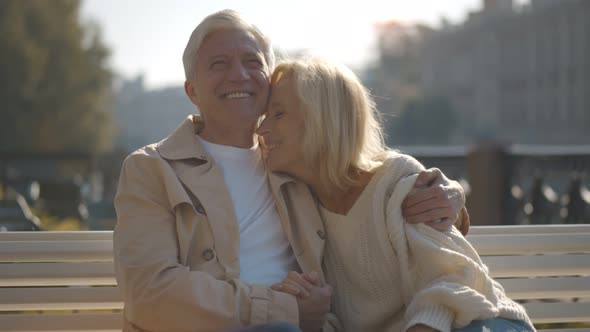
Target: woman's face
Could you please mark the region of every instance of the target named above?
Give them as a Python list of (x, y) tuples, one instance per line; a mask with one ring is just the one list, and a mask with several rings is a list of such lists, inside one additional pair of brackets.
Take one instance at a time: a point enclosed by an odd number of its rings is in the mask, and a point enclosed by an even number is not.
[(304, 113), (302, 109), (302, 105), (296, 93), (294, 80), (288, 76), (284, 77), (271, 86), (271, 93), (265, 118), (256, 132), (263, 137), (267, 150), (265, 161), (267, 166), (270, 171), (282, 172), (287, 173), (292, 175), (296, 175), (305, 167), (302, 154), (304, 126)]

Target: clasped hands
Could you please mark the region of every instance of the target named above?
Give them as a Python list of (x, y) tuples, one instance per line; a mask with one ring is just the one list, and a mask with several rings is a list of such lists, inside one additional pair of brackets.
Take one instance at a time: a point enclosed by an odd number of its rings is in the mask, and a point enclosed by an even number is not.
[[(292, 270), (285, 279), (280, 283), (270, 286), (274, 290), (283, 292), (296, 296), (298, 304), (300, 321), (300, 327), (304, 332), (311, 331), (319, 331), (325, 322), (326, 316), (330, 309), (330, 300), (332, 293), (332, 288), (328, 285), (321, 286), (321, 282), (318, 277), (317, 273), (313, 271), (309, 273), (299, 273)], [(436, 332), (437, 330), (422, 324), (418, 324), (409, 328), (406, 332)]]
[(319, 277), (317, 272), (313, 271), (308, 273), (299, 273), (292, 270), (285, 279), (280, 283), (270, 286), (274, 290), (290, 294), (296, 297), (299, 311), (300, 328), (305, 332), (311, 331), (315, 332), (320, 331), (330, 310), (332, 291), (331, 285), (323, 285)]

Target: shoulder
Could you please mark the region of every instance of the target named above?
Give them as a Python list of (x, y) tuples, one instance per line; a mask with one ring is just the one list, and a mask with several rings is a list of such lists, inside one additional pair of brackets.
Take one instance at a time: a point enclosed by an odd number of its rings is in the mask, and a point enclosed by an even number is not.
[(164, 183), (166, 183), (168, 177), (174, 176), (167, 161), (161, 157), (157, 150), (157, 144), (150, 144), (139, 149), (133, 152), (124, 160), (120, 174), (118, 191), (133, 191), (138, 193), (160, 191)]
[(142, 170), (147, 171), (151, 169), (157, 169), (163, 166), (165, 162), (163, 158), (160, 155), (157, 150), (157, 144), (150, 144), (136, 150), (126, 157), (123, 163), (122, 167), (122, 171), (138, 171)]
[(402, 172), (408, 173), (409, 172), (418, 172), (424, 170), (424, 166), (414, 157), (397, 151), (392, 150), (387, 153), (383, 161), (382, 167), (384, 167), (391, 170), (396, 169)]
[(376, 168), (376, 173), (380, 178), (379, 182), (381, 186), (395, 186), (400, 180), (425, 169), (421, 163), (412, 156), (395, 151), (389, 151), (383, 160), (381, 166)]

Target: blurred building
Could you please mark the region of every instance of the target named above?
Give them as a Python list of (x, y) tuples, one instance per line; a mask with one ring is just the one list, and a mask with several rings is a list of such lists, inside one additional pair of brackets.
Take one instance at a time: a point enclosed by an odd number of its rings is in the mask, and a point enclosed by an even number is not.
[(114, 115), (117, 132), (114, 144), (116, 149), (130, 152), (148, 144), (158, 142), (166, 137), (190, 114), (196, 112), (195, 108), (186, 96), (182, 85), (168, 87), (156, 89), (146, 89), (143, 77), (139, 75), (136, 79), (123, 80), (115, 96)]
[(447, 96), (459, 114), (461, 129), (453, 139), (458, 142), (468, 142), (474, 139), (493, 139), (512, 142), (544, 144), (590, 143), (590, 0), (531, 0), (527, 6), (516, 9), (511, 0), (483, 0), (483, 10), (471, 13), (465, 23), (458, 26), (446, 26), (429, 34), (423, 42), (421, 52), (421, 83), (424, 93)]

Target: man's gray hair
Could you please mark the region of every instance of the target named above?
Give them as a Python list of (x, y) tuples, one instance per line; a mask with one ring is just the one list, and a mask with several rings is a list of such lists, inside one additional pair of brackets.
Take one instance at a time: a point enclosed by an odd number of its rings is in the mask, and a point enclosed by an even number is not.
[(256, 39), (266, 61), (268, 74), (274, 69), (275, 61), (275, 56), (269, 39), (255, 26), (245, 21), (238, 12), (230, 9), (226, 9), (207, 16), (194, 30), (191, 35), (183, 54), (183, 62), (186, 80), (194, 79), (196, 74), (196, 70), (197, 52), (204, 40), (211, 33), (220, 30), (241, 30), (249, 32)]

